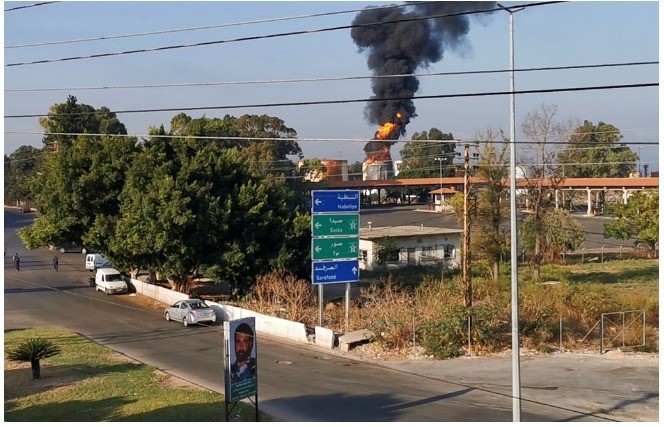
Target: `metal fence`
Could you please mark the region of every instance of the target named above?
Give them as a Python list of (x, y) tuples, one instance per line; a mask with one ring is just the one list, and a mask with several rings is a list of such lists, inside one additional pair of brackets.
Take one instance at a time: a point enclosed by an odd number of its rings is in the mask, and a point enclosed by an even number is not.
[(623, 348), (631, 348), (642, 347), (646, 345), (645, 326), (645, 310), (635, 310), (607, 313), (601, 313), (600, 337), (600, 354), (604, 354), (604, 349), (609, 346)]
[(579, 343), (582, 343), (599, 325), (599, 338), (600, 354), (603, 354), (607, 348), (631, 348), (644, 347), (646, 344), (646, 323), (645, 310), (633, 310), (629, 311), (601, 313), (600, 318)]

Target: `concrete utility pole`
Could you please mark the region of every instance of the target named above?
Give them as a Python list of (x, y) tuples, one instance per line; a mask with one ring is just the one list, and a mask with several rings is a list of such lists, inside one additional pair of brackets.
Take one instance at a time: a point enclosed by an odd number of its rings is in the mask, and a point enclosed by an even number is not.
[(499, 7), (509, 13), (509, 41), (510, 63), (510, 179), (510, 215), (511, 277), (511, 324), (512, 346), (512, 391), (513, 413), (513, 422), (520, 422), (521, 410), (520, 352), (519, 334), (518, 291), (517, 251), (516, 190), (515, 112), (514, 57), (514, 37), (513, 14), (525, 8), (509, 8), (497, 3)]
[[(473, 298), (470, 265), (470, 252), (469, 207), (470, 186), (469, 173), (469, 145), (466, 143), (464, 153), (464, 238), (463, 251), (462, 276), (465, 292), (465, 303), (468, 310), (472, 309), (472, 302)], [(471, 336), (472, 322), (472, 317), (469, 312), (467, 319), (468, 329), (468, 355), (472, 354), (471, 350), (472, 340)]]

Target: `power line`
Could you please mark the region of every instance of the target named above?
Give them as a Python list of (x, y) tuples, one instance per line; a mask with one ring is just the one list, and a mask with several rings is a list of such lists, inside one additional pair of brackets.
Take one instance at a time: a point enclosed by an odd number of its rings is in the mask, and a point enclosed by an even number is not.
[[(399, 78), (408, 77), (425, 77), (503, 73), (513, 71), (508, 69), (495, 69), (493, 70), (461, 71), (451, 72), (396, 74), (373, 76), (348, 76), (293, 79), (279, 79), (263, 80), (216, 82), (152, 84), (134, 85), (99, 86), (50, 88), (3, 89), (7, 92), (31, 92), (64, 91), (100, 90), (121, 89), (142, 89), (182, 87), (199, 87), (237, 85), (270, 84), (318, 82), (375, 79)], [(611, 63), (568, 66), (523, 68), (513, 70), (517, 72), (549, 71), (558, 70), (585, 69), (611, 67), (651, 65), (658, 65), (659, 61), (646, 61), (642, 62)]]
[(60, 3), (57, 1), (52, 1), (48, 2), (44, 2), (32, 4), (30, 5), (20, 6), (8, 9), (4, 9), (4, 12), (8, 12), (17, 10), (41, 6), (56, 3)]
[[(424, 17), (405, 18), (391, 21), (377, 22), (362, 24), (355, 24), (307, 30), (294, 31), (258, 36), (243, 37), (232, 39), (218, 40), (185, 44), (158, 47), (154, 48), (137, 49), (125, 51), (101, 53), (97, 54), (51, 59), (6, 64), (5, 67), (30, 65), (88, 59), (161, 51), (224, 44), (256, 40), (279, 38), (288, 36), (312, 34), (356, 28), (372, 27), (379, 25), (388, 25), (406, 22), (462, 16), (492, 12), (502, 10), (499, 8), (493, 8), (489, 9), (428, 16)], [(518, 7), (524, 8), (561, 3), (563, 1), (550, 1), (527, 4)]]
[[(294, 20), (335, 15), (353, 13), (368, 10), (376, 10), (398, 8), (410, 6), (409, 4), (396, 5), (369, 7), (362, 9), (357, 9), (319, 13), (306, 15), (300, 15), (285, 17), (264, 19), (212, 25), (184, 28), (171, 29), (149, 32), (104, 36), (89, 38), (36, 43), (19, 45), (5, 46), (5, 49), (10, 49), (67, 44), (86, 42), (99, 41), (156, 35), (183, 32), (230, 27)], [(433, 3), (434, 2), (427, 2), (417, 3), (420, 4)]]
[[(436, 99), (470, 97), (497, 96), (516, 94), (529, 94), (586, 91), (650, 87), (654, 87), (659, 85), (659, 83), (640, 83), (636, 84), (596, 86), (575, 87), (510, 91), (464, 93), (454, 94), (413, 96), (409, 98), (397, 97), (352, 99), (338, 100), (277, 103), (253, 104), (197, 107), (184, 107), (149, 109), (125, 110), (118, 110), (111, 112), (116, 114), (127, 113), (141, 113), (183, 111), (229, 109), (282, 107), (289, 106), (300, 106), (321, 105), (391, 101), (395, 101), (407, 99)], [(89, 113), (61, 113), (59, 114), (46, 114), (7, 115), (3, 118), (24, 118), (47, 117), (70, 116), (87, 114)]]
[[(47, 135), (50, 136), (85, 136), (108, 137), (141, 138), (151, 139), (153, 138), (176, 139), (240, 140), (253, 140), (283, 142), (304, 142), (367, 142), (371, 140), (370, 138), (321, 138), (299, 137), (271, 137), (241, 136), (205, 136), (171, 135), (137, 134), (122, 134), (58, 132), (32, 131), (19, 131), (5, 130), (5, 134)], [(427, 143), (445, 143), (449, 144), (453, 142), (456, 144), (471, 143), (475, 141), (452, 140), (452, 141), (443, 139), (439, 140), (434, 139), (426, 140)], [(644, 141), (637, 141), (633, 142), (623, 142), (623, 144), (636, 145), (660, 145), (657, 141), (648, 142)], [(423, 140), (401, 139), (399, 140), (376, 140), (379, 142), (419, 142)], [(516, 144), (532, 144), (532, 141), (515, 141)], [(548, 141), (549, 144), (564, 144), (567, 142)], [(373, 151), (371, 152), (376, 153), (382, 150)]]

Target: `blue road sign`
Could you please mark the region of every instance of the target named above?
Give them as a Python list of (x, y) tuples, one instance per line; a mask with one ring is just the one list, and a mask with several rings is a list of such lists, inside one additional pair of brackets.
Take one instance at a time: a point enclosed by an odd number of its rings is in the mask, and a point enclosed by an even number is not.
[(355, 212), (360, 212), (360, 194), (359, 190), (312, 190), (312, 213), (332, 213)]
[(355, 282), (359, 280), (359, 260), (356, 259), (352, 260), (343, 260), (319, 262), (312, 262), (312, 284), (323, 284), (340, 283)]

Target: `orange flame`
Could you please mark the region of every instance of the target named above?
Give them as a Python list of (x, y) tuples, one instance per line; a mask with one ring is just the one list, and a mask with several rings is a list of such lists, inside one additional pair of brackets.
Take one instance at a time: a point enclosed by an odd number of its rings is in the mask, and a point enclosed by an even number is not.
[[(377, 139), (386, 139), (392, 134), (395, 129), (399, 127), (399, 124), (389, 121), (379, 127), (374, 136)], [(397, 120), (401, 120), (403, 116), (400, 112), (397, 112), (395, 116)]]
[(376, 140), (377, 139), (385, 139), (389, 137), (389, 136), (397, 126), (396, 124), (391, 122), (387, 122), (378, 129), (375, 135)]

